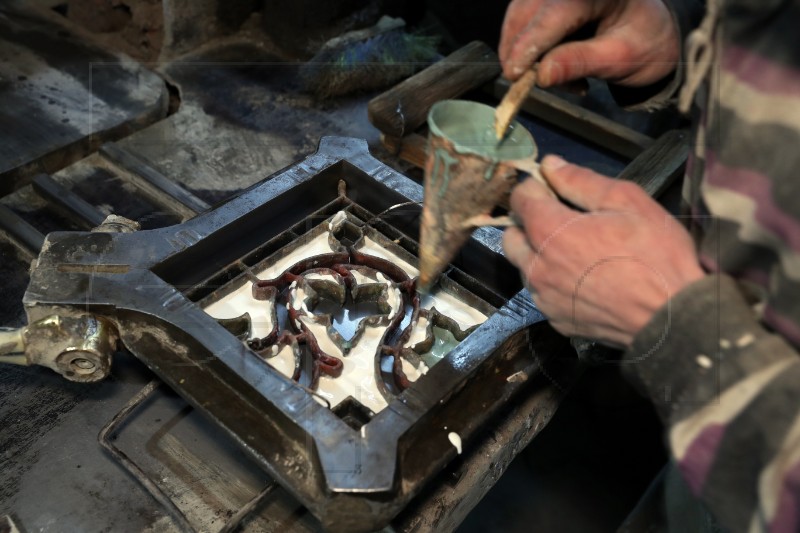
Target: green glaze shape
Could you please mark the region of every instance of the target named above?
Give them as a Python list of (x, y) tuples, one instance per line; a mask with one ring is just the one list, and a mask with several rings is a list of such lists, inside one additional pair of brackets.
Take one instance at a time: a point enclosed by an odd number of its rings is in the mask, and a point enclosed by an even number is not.
[(495, 162), (488, 165), (486, 170), (484, 174), (484, 178), (486, 181), (490, 181), (499, 163)]
[(432, 330), (434, 337), (434, 342), (430, 350), (420, 356), (423, 361), (429, 368), (432, 367), (449, 354), (454, 349), (459, 345), (459, 341), (455, 338), (451, 332), (445, 329), (434, 326)]
[(437, 148), (434, 154), (434, 164), (431, 179), (431, 186), (434, 187), (438, 180), (440, 174), (442, 174), (442, 184), (439, 191), (439, 197), (442, 197), (445, 193), (451, 178), (451, 167), (457, 163), (458, 159), (450, 155), (446, 149), (442, 148)]

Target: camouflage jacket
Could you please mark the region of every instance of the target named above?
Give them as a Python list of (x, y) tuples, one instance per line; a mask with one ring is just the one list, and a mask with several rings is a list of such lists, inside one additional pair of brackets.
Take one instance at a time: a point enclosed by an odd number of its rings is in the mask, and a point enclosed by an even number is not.
[(625, 358), (627, 371), (644, 387), (668, 426), (668, 442), (675, 461), (692, 491), (701, 498), (725, 528), (735, 531), (800, 532), (800, 266), (800, 0), (709, 0), (705, 6), (694, 0), (667, 0), (684, 34), (684, 62), (672, 83), (648, 103), (661, 103), (671, 93), (679, 94), (682, 107), (695, 111), (693, 146), (684, 184), (684, 198), (689, 209), (687, 221), (697, 238), (702, 264), (710, 275), (681, 292), (639, 333)]

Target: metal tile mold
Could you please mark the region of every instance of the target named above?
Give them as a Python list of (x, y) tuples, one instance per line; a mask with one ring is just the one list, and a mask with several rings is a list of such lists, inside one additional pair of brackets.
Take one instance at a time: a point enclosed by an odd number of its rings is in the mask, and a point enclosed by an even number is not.
[[(314, 228), (271, 255), (199, 303), (210, 315), (222, 320), (234, 332), (248, 332), (246, 343), (283, 374), (310, 388), (325, 405), (336, 407), (344, 401), (356, 402), (373, 414), (382, 411), (394, 397), (415, 382), (497, 310), (446, 277), (431, 294), (417, 295), (415, 280), (418, 274), (414, 256), (350, 212), (362, 210), (352, 203), (332, 216), (312, 215), (306, 219), (309, 226), (322, 219)], [(396, 208), (385, 215), (398, 215)], [(348, 203), (344, 194), (341, 203)]]
[[(371, 157), (363, 140), (326, 136), (314, 154), (259, 183), (230, 200), (174, 227), (127, 233), (54, 232), (47, 236), (23, 301), (30, 323), (49, 316), (95, 316), (117, 328), (122, 343), (173, 389), (232, 436), (262, 467), (306, 506), (329, 530), (370, 531), (384, 527), (443, 467), (469, 445), (470, 439), (512, 396), (522, 391), (541, 366), (553, 347), (552, 332), (520, 286), (518, 273), (501, 256), (499, 230), (477, 230), (428, 300), (416, 293), (414, 281), (419, 215), (422, 187)], [(363, 367), (337, 390), (357, 350)], [(226, 308), (239, 294), (249, 298)], [(440, 354), (431, 353), (438, 341)]]

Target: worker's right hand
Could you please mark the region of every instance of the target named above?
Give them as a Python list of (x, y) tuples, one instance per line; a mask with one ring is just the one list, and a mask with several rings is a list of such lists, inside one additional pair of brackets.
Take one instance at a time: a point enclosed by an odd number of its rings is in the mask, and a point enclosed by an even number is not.
[[(671, 13), (662, 0), (513, 0), (507, 10), (502, 30), (499, 52), (505, 76), (513, 81), (536, 62), (540, 61), (537, 82), (543, 88), (590, 76), (606, 79), (622, 85), (645, 86), (664, 78), (674, 70), (680, 55), (679, 33)], [(586, 24), (595, 20), (598, 25), (596, 35), (588, 40), (562, 43), (564, 39)]]
[(519, 268), (537, 306), (548, 318), (552, 326), (563, 335), (586, 337), (620, 348), (629, 348), (637, 335), (674, 296), (705, 276), (691, 236), (682, 224), (638, 186), (633, 183), (607, 177), (554, 156), (546, 156), (541, 163), (542, 174), (559, 198), (555, 198), (538, 180), (529, 179), (514, 187), (509, 204), (521, 221), (522, 226), (506, 229), (503, 241), (506, 257)]

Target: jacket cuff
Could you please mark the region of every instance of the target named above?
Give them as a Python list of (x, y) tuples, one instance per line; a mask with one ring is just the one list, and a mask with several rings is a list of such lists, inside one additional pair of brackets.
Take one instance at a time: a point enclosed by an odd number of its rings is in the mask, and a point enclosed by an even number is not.
[[(632, 345), (623, 358), (623, 371), (653, 402), (663, 421), (667, 423), (683, 417), (718, 397), (722, 390), (759, 366), (769, 364), (782, 351), (771, 345), (783, 341), (767, 332), (759, 323), (753, 311), (733, 279), (724, 275), (709, 275), (687, 287), (669, 301), (636, 336)], [(758, 353), (749, 353), (757, 345), (762, 345)]]
[(633, 88), (619, 85), (609, 84), (609, 89), (616, 102), (622, 107), (631, 111), (636, 111), (640, 110), (651, 111), (663, 108), (673, 103), (676, 95), (685, 79), (686, 51), (685, 43), (689, 33), (699, 25), (705, 12), (705, 2), (701, 0), (663, 0), (671, 12), (679, 33), (679, 40), (681, 49), (680, 60), (675, 71), (665, 78), (649, 86)]

